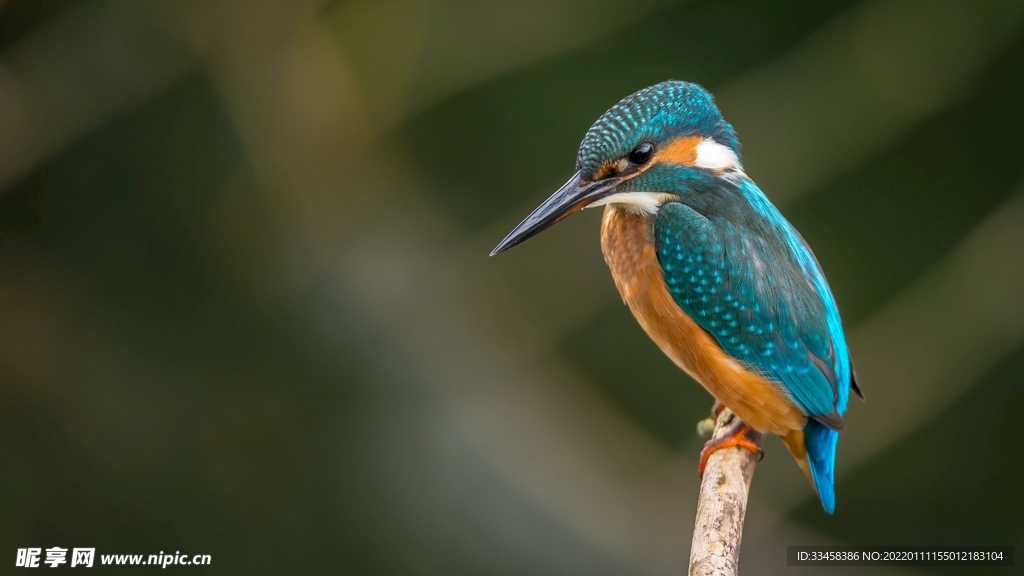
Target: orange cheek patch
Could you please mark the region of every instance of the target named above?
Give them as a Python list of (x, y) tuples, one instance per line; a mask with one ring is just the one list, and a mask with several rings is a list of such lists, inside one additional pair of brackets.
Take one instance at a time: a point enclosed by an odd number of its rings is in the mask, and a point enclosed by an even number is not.
[(656, 160), (661, 162), (674, 164), (691, 166), (695, 164), (697, 159), (697, 146), (702, 142), (702, 137), (698, 136), (689, 136), (675, 139), (656, 153)]

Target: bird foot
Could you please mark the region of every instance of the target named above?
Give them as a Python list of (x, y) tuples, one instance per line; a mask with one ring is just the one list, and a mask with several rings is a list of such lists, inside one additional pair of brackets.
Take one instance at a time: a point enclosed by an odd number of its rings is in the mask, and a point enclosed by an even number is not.
[[(742, 447), (754, 453), (759, 461), (763, 459), (764, 453), (758, 441), (752, 440), (751, 435), (756, 438), (759, 434), (736, 417), (725, 435), (708, 441), (703, 448), (700, 455), (699, 472), (702, 477), (707, 463), (712, 453), (722, 448), (734, 446)], [(715, 407), (716, 417), (723, 408), (717, 402)]]

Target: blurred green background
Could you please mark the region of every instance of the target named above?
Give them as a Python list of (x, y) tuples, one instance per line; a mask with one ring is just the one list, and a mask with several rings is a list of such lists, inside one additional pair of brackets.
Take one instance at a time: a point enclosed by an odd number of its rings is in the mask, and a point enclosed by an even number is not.
[[(577, 145), (591, 123), (622, 96), (670, 77), (708, 86), (742, 139), (746, 169), (813, 245), (839, 299), (866, 402), (852, 401), (839, 451), (837, 513), (827, 517), (781, 444), (772, 438), (754, 479), (741, 564), (742, 574), (810, 573), (784, 565), (787, 544), (1002, 544), (1024, 553), (1024, 478), (1018, 422), (1024, 409), (1023, 2), (1007, 0), (716, 1), (286, 0), (160, 1), (0, 0), (0, 549), (11, 572), (17, 547), (97, 547), (97, 554), (211, 553), (212, 566), (176, 569), (196, 574), (685, 574), (697, 492), (695, 423), (707, 414), (712, 400), (649, 343), (616, 294), (598, 249), (598, 211), (586, 211), (499, 258), (486, 258), (496, 241), (571, 174)], [(846, 569), (835, 574), (1013, 573), (1013, 569)]]

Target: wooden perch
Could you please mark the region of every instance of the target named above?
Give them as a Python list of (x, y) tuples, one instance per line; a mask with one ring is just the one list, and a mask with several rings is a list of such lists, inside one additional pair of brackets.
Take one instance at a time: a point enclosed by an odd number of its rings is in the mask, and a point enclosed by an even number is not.
[[(689, 576), (733, 576), (737, 574), (743, 527), (749, 489), (758, 456), (746, 449), (734, 446), (719, 449), (712, 453), (707, 462), (701, 484), (689, 563)], [(713, 423), (712, 438), (721, 438), (728, 433), (736, 417), (730, 410), (724, 408)], [(749, 439), (760, 445), (763, 436), (759, 433), (750, 429), (746, 433)], [(698, 424), (698, 430), (712, 428), (711, 418)]]

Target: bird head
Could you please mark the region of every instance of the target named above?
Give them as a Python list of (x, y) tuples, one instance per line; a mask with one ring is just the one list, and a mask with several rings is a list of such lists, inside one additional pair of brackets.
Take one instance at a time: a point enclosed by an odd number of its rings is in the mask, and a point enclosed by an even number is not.
[(544, 230), (570, 214), (583, 208), (614, 204), (631, 211), (654, 213), (661, 204), (689, 193), (699, 187), (695, 184), (741, 170), (738, 142), (731, 126), (722, 117), (710, 93), (695, 83), (671, 80), (646, 88), (626, 97), (602, 115), (587, 132), (578, 151), (575, 175), (520, 223), (490, 254), (502, 252)]

